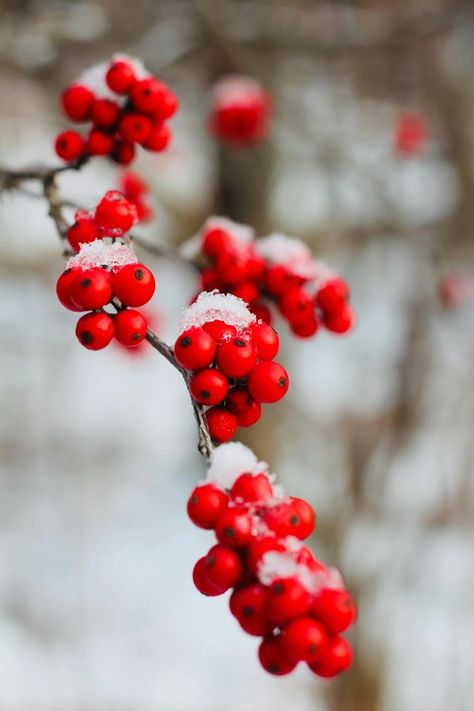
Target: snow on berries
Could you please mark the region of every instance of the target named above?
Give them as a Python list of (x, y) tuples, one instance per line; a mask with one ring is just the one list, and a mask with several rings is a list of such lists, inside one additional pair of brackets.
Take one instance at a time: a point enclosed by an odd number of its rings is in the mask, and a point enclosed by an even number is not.
[(187, 505), (188, 516), (197, 527), (214, 531), (217, 543), (196, 563), (193, 572), (193, 582), (201, 594), (217, 597), (232, 589), (229, 601), (230, 611), (244, 631), (250, 635), (262, 638), (258, 650), (259, 661), (266, 671), (275, 675), (287, 675), (300, 663), (306, 663), (311, 671), (321, 677), (333, 677), (350, 667), (352, 660), (351, 645), (342, 635), (356, 619), (356, 605), (350, 594), (346, 591), (342, 577), (336, 569), (326, 567), (303, 542), (314, 530), (316, 516), (307, 501), (289, 496), (275, 482), (265, 462), (259, 462), (251, 450), (239, 443), (228, 443), (220, 446), (214, 451), (206, 477), (192, 492)]
[(216, 292), (202, 292), (193, 304), (184, 310), (179, 326), (180, 334), (174, 346), (175, 357), (180, 366), (190, 373), (189, 380), (190, 392), (195, 401), (206, 407), (206, 418), (211, 437), (218, 442), (226, 442), (233, 437), (238, 427), (250, 427), (261, 417), (261, 404), (278, 402), (286, 393), (289, 385), (288, 374), (282, 366), (273, 360), (279, 349), (279, 338), (271, 326), (256, 319), (241, 299), (231, 294), (223, 294)]
[(272, 108), (272, 99), (266, 90), (253, 78), (241, 75), (228, 75), (215, 84), (211, 102), (209, 123), (210, 129), (214, 136), (223, 142), (241, 148), (252, 146), (267, 138), (269, 131)]
[[(117, 191), (109, 191), (100, 202), (93, 215), (84, 211), (77, 212), (75, 222), (69, 229), (67, 236), (72, 248), (79, 251), (68, 260), (67, 267), (57, 280), (56, 291), (59, 301), (66, 309), (77, 312), (89, 312), (79, 319), (76, 329), (76, 336), (83, 346), (91, 350), (102, 350), (115, 338), (121, 344), (128, 347), (134, 347), (142, 343), (146, 336), (148, 327), (146, 317), (135, 308), (145, 305), (152, 298), (155, 288), (155, 280), (152, 272), (144, 265), (140, 263), (134, 251), (126, 241), (126, 234), (136, 219), (136, 209)], [(112, 306), (113, 312), (106, 311), (107, 306)]]
[(220, 217), (213, 217), (208, 219), (199, 234), (184, 245), (183, 254), (201, 260), (203, 266), (200, 279), (200, 287), (205, 290), (216, 289), (224, 293), (231, 293), (242, 299), (259, 319), (267, 323), (271, 322), (270, 304), (274, 304), (283, 318), (287, 320), (293, 334), (301, 338), (312, 337), (322, 327), (336, 334), (344, 334), (351, 330), (355, 317), (349, 302), (349, 289), (347, 283), (333, 270), (314, 258), (308, 246), (300, 240), (277, 233), (257, 240), (251, 228)]
[(151, 152), (163, 151), (170, 143), (171, 135), (167, 122), (176, 112), (178, 107), (177, 98), (166, 84), (151, 75), (139, 61), (125, 55), (116, 55), (108, 62), (97, 65), (86, 71), (73, 83), (66, 88), (61, 97), (61, 107), (66, 117), (73, 122), (91, 124), (86, 136), (75, 130), (65, 130), (56, 137), (55, 149), (58, 156), (68, 162), (84, 159), (90, 156), (107, 156), (120, 164), (127, 165), (133, 161), (137, 144)]

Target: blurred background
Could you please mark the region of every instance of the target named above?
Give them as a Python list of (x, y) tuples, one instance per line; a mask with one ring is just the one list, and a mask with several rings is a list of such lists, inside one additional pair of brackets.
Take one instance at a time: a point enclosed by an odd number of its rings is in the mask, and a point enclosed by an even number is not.
[[(317, 680), (304, 669), (282, 679), (271, 678), (257, 666), (256, 640), (243, 634), (221, 598), (202, 598), (192, 586), (191, 567), (210, 545), (209, 535), (194, 528), (184, 513), (189, 492), (205, 471), (197, 451), (193, 416), (181, 378), (149, 347), (134, 355), (116, 346), (94, 354), (79, 347), (74, 335), (75, 319), (57, 303), (53, 284), (65, 265), (44, 202), (16, 191), (3, 192), (0, 219), (0, 458), (0, 708), (9, 711), (235, 711), (250, 707), (265, 711), (472, 711), (474, 700), (474, 504), (473, 452), (474, 317), (472, 293), (474, 249), (474, 8), (469, 0), (322, 2), (305, 0), (136, 0), (132, 2), (3, 1), (0, 28), (0, 164), (18, 168), (38, 163), (57, 165), (51, 142), (64, 125), (57, 105), (60, 91), (90, 65), (120, 50), (140, 57), (176, 91), (181, 101), (172, 147), (160, 156), (142, 152), (134, 168), (149, 183), (155, 218), (140, 234), (176, 246), (197, 231), (209, 214), (222, 214), (253, 225), (260, 236), (276, 230), (301, 238), (349, 280), (359, 320), (353, 334), (341, 338), (325, 332), (305, 341), (290, 337), (286, 324), (278, 324), (293, 388), (283, 402), (266, 410), (261, 421), (241, 438), (267, 461), (290, 493), (310, 499), (320, 520), (312, 544), (323, 561), (340, 567), (360, 606), (360, 619), (351, 637), (355, 647), (355, 667), (336, 681)], [(275, 113), (269, 140), (254, 148), (238, 151), (217, 145), (206, 129), (211, 85), (229, 71), (256, 77), (274, 95)], [(141, 253), (156, 272), (158, 288), (150, 309), (155, 328), (169, 342), (174, 341), (178, 313), (197, 286), (191, 269)], [(119, 168), (99, 158), (78, 173), (60, 176), (63, 197), (92, 208), (107, 189), (119, 187)], [(416, 116), (422, 133), (408, 150), (400, 137), (406, 115)]]

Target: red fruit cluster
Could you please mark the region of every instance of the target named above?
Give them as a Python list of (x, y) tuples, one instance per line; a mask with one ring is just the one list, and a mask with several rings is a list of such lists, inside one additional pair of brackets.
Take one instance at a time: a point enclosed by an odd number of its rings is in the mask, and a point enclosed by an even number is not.
[(211, 132), (221, 141), (241, 148), (252, 146), (267, 138), (272, 110), (272, 101), (270, 96), (257, 81), (250, 77), (235, 75), (222, 78), (215, 86), (212, 99), (209, 123)]
[(171, 133), (166, 121), (174, 115), (178, 107), (177, 98), (163, 82), (150, 75), (137, 61), (125, 56), (117, 56), (108, 63), (94, 67), (83, 75), (79, 80), (66, 88), (62, 95), (61, 104), (63, 112), (71, 121), (92, 124), (86, 137), (77, 131), (67, 130), (56, 136), (55, 149), (59, 157), (66, 161), (74, 161), (86, 156), (107, 156), (124, 165), (131, 163), (135, 155), (135, 146), (139, 145), (152, 152), (165, 150), (170, 141)]
[[(272, 675), (286, 675), (300, 662), (306, 662), (312, 672), (323, 677), (333, 677), (350, 667), (352, 659), (352, 651), (348, 641), (340, 635), (356, 620), (356, 606), (337, 571), (326, 568), (302, 542), (312, 533), (315, 523), (315, 513), (306, 501), (288, 496), (273, 484), (265, 468), (244, 445), (233, 443), (216, 449), (206, 481), (194, 489), (187, 505), (188, 515), (195, 525), (215, 532), (217, 543), (196, 563), (193, 573), (194, 584), (201, 593), (208, 596), (220, 595), (232, 589), (229, 603), (231, 612), (246, 633), (263, 638), (258, 651), (261, 666)], [(229, 467), (229, 461), (236, 454), (235, 467)]]
[(395, 128), (395, 151), (400, 155), (406, 157), (415, 156), (421, 153), (426, 143), (428, 131), (425, 118), (420, 114), (412, 112), (407, 112), (399, 115)]
[(140, 177), (137, 173), (131, 171), (127, 171), (122, 174), (120, 182), (120, 187), (126, 199), (135, 206), (137, 217), (137, 221), (142, 222), (147, 222), (151, 220), (153, 216), (153, 211), (148, 203), (147, 199), (149, 192), (149, 187)]
[[(115, 240), (130, 228), (135, 218), (134, 208), (116, 190), (107, 193), (97, 207), (93, 217), (85, 215), (76, 217), (76, 221), (68, 232), (68, 238), (75, 250), (82, 244), (78, 253), (68, 261), (67, 269), (60, 275), (56, 287), (57, 298), (65, 308), (77, 312), (88, 311), (77, 321), (76, 336), (82, 345), (91, 350), (99, 350), (107, 346), (114, 336), (120, 344), (130, 347), (138, 346), (144, 339), (147, 332), (147, 319), (135, 307), (143, 306), (152, 298), (155, 288), (155, 280), (151, 271), (139, 262), (130, 246)], [(107, 313), (104, 308), (113, 301), (118, 313)], [(88, 229), (93, 237), (84, 240)], [(74, 240), (70, 234), (72, 229), (75, 235)]]
[(239, 426), (248, 427), (256, 423), (261, 415), (261, 404), (278, 402), (288, 391), (288, 374), (282, 366), (273, 360), (279, 350), (279, 337), (271, 326), (255, 318), (247, 309), (242, 301), (234, 296), (203, 292), (187, 310), (183, 321), (184, 325), (174, 347), (175, 358), (186, 371), (192, 373), (189, 380), (191, 396), (202, 405), (207, 407), (206, 416), (210, 434), (215, 441), (226, 442), (232, 438)]
[(271, 323), (271, 313), (267, 305), (272, 302), (283, 317), (287, 320), (294, 335), (303, 338), (311, 337), (323, 326), (333, 333), (342, 334), (350, 330), (354, 321), (354, 315), (349, 303), (349, 289), (347, 283), (334, 272), (315, 260), (307, 246), (299, 240), (279, 235), (274, 235), (254, 241), (251, 229), (222, 218), (210, 218), (200, 234), (200, 250), (204, 260), (200, 285), (202, 289), (217, 289), (222, 292), (232, 293), (246, 302), (253, 313), (267, 323)]

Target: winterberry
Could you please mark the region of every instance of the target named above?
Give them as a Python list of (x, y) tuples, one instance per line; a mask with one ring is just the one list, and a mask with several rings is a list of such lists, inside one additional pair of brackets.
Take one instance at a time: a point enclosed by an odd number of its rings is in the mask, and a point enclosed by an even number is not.
[(86, 348), (90, 350), (99, 350), (105, 348), (110, 342), (114, 335), (114, 327), (113, 322), (109, 315), (102, 313), (88, 313), (81, 317), (78, 322), (76, 328), (76, 335), (81, 344)]
[(98, 224), (103, 227), (113, 229), (119, 229), (125, 232), (129, 231), (135, 222), (136, 216), (136, 209), (119, 191), (113, 190), (107, 192), (98, 205), (95, 212), (95, 219)]
[(124, 115), (119, 124), (119, 132), (124, 141), (131, 143), (136, 143), (144, 144), (150, 136), (152, 131), (152, 124), (149, 118), (139, 113), (129, 113)]
[(55, 148), (57, 155), (65, 161), (73, 161), (79, 158), (84, 153), (86, 146), (84, 140), (78, 132), (68, 130), (61, 133), (56, 137)]
[(268, 588), (267, 610), (268, 618), (275, 624), (280, 625), (303, 615), (307, 614), (310, 608), (311, 600), (309, 593), (296, 578), (284, 578), (275, 580)]
[(273, 361), (262, 361), (255, 366), (248, 377), (247, 385), (250, 395), (259, 402), (264, 403), (271, 403), (276, 402), (282, 398), (287, 392), (289, 385), (288, 375), (285, 369), (279, 364)]
[(254, 368), (257, 358), (255, 349), (250, 340), (239, 336), (222, 343), (218, 346), (216, 360), (218, 366), (229, 378), (240, 378), (248, 374)]
[(297, 619), (290, 622), (283, 628), (281, 638), (282, 649), (289, 658), (298, 661), (304, 661), (312, 663), (318, 660), (323, 654), (328, 642), (328, 636), (323, 626), (318, 622), (310, 617), (306, 616)]
[(321, 310), (331, 312), (339, 310), (349, 298), (349, 289), (347, 283), (342, 279), (337, 277), (330, 280), (317, 292), (315, 301)]
[(232, 614), (238, 621), (243, 630), (250, 635), (259, 636), (263, 636), (271, 632), (272, 626), (266, 618), (266, 605), (267, 593), (265, 587), (259, 583), (254, 583), (242, 588), (235, 590), (230, 597), (229, 604), (230, 610)]
[(235, 434), (238, 425), (236, 416), (228, 409), (219, 405), (208, 410), (205, 414), (209, 432), (212, 438), (218, 442), (223, 443), (228, 442)]
[(77, 85), (72, 85), (65, 90), (62, 95), (61, 100), (62, 107), (64, 112), (71, 120), (79, 122), (88, 120), (90, 117), (95, 97), (92, 91), (85, 86)]
[(293, 671), (297, 664), (297, 662), (288, 658), (285, 653), (282, 644), (281, 636), (272, 635), (264, 638), (259, 647), (258, 654), (260, 663), (265, 670), (271, 674), (278, 676), (282, 676), (288, 674)]
[(171, 129), (166, 125), (162, 124), (157, 126), (152, 126), (149, 134), (146, 139), (142, 143), (143, 147), (152, 152), (159, 152), (166, 149), (170, 142), (172, 137)]
[(190, 382), (190, 388), (194, 399), (198, 402), (205, 405), (216, 405), (226, 397), (228, 389), (228, 380), (220, 371), (215, 368), (202, 369), (194, 375)]
[(346, 670), (351, 667), (353, 654), (350, 644), (342, 637), (337, 636), (329, 639), (326, 649), (322, 657), (313, 663), (309, 663), (309, 668), (316, 674), (322, 677), (328, 678), (333, 677)]
[(109, 99), (96, 99), (92, 107), (92, 119), (95, 125), (100, 128), (112, 128), (116, 123), (120, 113), (120, 108), (116, 101)]
[(355, 603), (351, 595), (345, 590), (325, 588), (319, 592), (312, 606), (311, 611), (325, 626), (332, 634), (338, 634), (346, 630), (355, 620), (357, 615), (357, 611)]
[(216, 351), (216, 343), (212, 337), (202, 328), (192, 328), (182, 333), (178, 338), (174, 347), (174, 352), (177, 362), (184, 368), (191, 371), (201, 369), (210, 365), (214, 359)]
[(252, 342), (257, 352), (257, 356), (260, 360), (271, 361), (276, 355), (279, 349), (279, 338), (277, 332), (270, 326), (266, 323), (258, 323), (252, 327)]
[(235, 327), (231, 325), (227, 324), (221, 320), (214, 320), (203, 324), (202, 328), (208, 333), (209, 333), (216, 342), (217, 343), (224, 341), (230, 340), (236, 336), (237, 332)]
[(238, 387), (231, 390), (228, 394), (226, 401), (226, 405), (237, 418), (238, 426), (245, 427), (249, 427), (253, 425), (260, 419), (262, 410), (261, 404), (252, 398), (245, 387)]
[(270, 481), (267, 475), (263, 473), (254, 474), (248, 473), (243, 473), (237, 478), (232, 487), (230, 494), (232, 499), (236, 500), (240, 500), (244, 502), (265, 502), (272, 498), (273, 494), (273, 489)]
[(155, 289), (155, 280), (153, 274), (147, 267), (142, 264), (128, 264), (123, 267), (113, 275), (113, 288), (115, 296), (125, 305), (135, 307), (141, 306), (147, 303), (153, 296)]
[(229, 547), (218, 544), (212, 547), (205, 558), (206, 576), (210, 583), (224, 592), (238, 583), (242, 574), (242, 565), (239, 557), (237, 553)]
[(80, 273), (78, 269), (67, 268), (60, 276), (57, 281), (56, 288), (57, 297), (61, 304), (67, 309), (76, 312), (82, 311), (83, 309), (77, 306), (72, 300), (70, 294), (71, 285), (78, 273)]
[(190, 520), (197, 526), (204, 529), (210, 529), (214, 528), (218, 518), (225, 510), (227, 506), (228, 498), (226, 493), (211, 484), (203, 484), (195, 488), (192, 493), (187, 505), (187, 510)]
[(195, 564), (192, 575), (195, 586), (203, 595), (210, 596), (217, 596), (223, 594), (225, 591), (216, 586), (208, 579), (205, 557), (201, 557)]
[(230, 508), (228, 508), (218, 517), (215, 528), (216, 536), (219, 543), (227, 545), (231, 547), (241, 547), (247, 545), (252, 539), (253, 522), (246, 508), (238, 506)]
[(75, 251), (79, 251), (80, 245), (85, 243), (89, 243), (94, 241), (100, 237), (100, 232), (94, 220), (90, 217), (82, 217), (80, 218), (76, 218), (75, 222), (71, 225), (67, 231), (67, 238), (71, 246)]
[(82, 310), (91, 310), (101, 308), (110, 302), (112, 295), (112, 277), (111, 273), (99, 267), (83, 271), (81, 269), (72, 281), (70, 288), (70, 296), (72, 301)]
[(108, 70), (105, 77), (108, 87), (118, 94), (125, 94), (130, 91), (135, 81), (135, 75), (133, 67), (130, 62), (123, 60), (114, 60)]
[(327, 329), (335, 333), (343, 334), (349, 331), (353, 325), (354, 317), (352, 309), (349, 305), (345, 304), (343, 307), (336, 311), (324, 313), (323, 318), (323, 322)]
[(117, 314), (114, 319), (115, 337), (121, 344), (130, 347), (139, 345), (145, 338), (147, 331), (147, 321), (141, 312), (131, 309), (125, 309)]
[(105, 131), (93, 128), (89, 134), (86, 145), (88, 153), (95, 156), (105, 156), (112, 152), (115, 142), (113, 136), (105, 132)]

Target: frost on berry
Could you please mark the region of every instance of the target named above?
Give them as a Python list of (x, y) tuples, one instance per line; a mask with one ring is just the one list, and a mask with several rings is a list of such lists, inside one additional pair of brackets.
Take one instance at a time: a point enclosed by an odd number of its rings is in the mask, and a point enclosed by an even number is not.
[(336, 276), (336, 272), (322, 262), (315, 259), (310, 249), (302, 240), (279, 233), (274, 233), (266, 237), (258, 239), (255, 244), (258, 254), (270, 264), (282, 264), (291, 273), (313, 283), (316, 289), (320, 288), (330, 279)]
[(234, 252), (246, 251), (255, 238), (255, 230), (250, 226), (236, 222), (228, 218), (220, 216), (211, 216), (206, 221), (198, 233), (184, 242), (180, 248), (180, 252), (183, 257), (190, 259), (194, 259), (200, 254), (203, 241), (205, 235), (212, 230), (221, 230), (230, 236), (232, 240), (232, 247)]
[(214, 450), (211, 459), (211, 463), (206, 476), (206, 482), (211, 483), (223, 490), (231, 488), (235, 481), (244, 471), (253, 474), (262, 473), (268, 473), (268, 465), (264, 462), (259, 462), (252, 450), (238, 442), (230, 442), (221, 445)]
[(66, 268), (78, 268), (84, 270), (90, 269), (96, 267), (107, 266), (111, 269), (119, 268), (129, 264), (135, 264), (139, 262), (134, 250), (129, 246), (118, 242), (112, 243), (99, 239), (93, 242), (82, 245), (79, 253), (69, 258)]
[(250, 312), (244, 301), (231, 294), (222, 294), (215, 290), (212, 292), (202, 292), (194, 303), (184, 309), (178, 325), (178, 329), (180, 334), (192, 328), (198, 328), (209, 322), (216, 320), (224, 321), (227, 324), (235, 327), (238, 333), (242, 333), (257, 320), (255, 315)]

